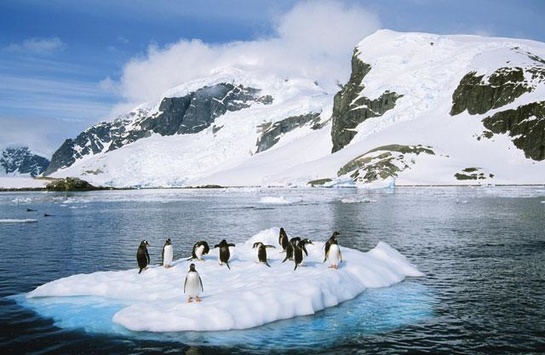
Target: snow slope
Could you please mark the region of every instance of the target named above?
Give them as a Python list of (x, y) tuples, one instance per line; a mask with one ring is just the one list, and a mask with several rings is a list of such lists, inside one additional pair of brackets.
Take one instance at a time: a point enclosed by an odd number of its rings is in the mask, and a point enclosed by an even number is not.
[[(215, 120), (214, 127), (223, 127), (215, 133), (212, 127), (193, 135), (161, 136), (155, 135), (111, 152), (83, 158), (71, 166), (52, 175), (54, 177), (78, 176), (96, 185), (157, 187), (217, 184), (225, 186), (305, 186), (309, 180), (327, 178), (336, 179), (339, 168), (351, 160), (377, 147), (392, 144), (431, 146), (436, 155), (422, 154), (409, 158), (409, 168), (400, 173), (396, 180), (396, 185), (463, 184), (479, 184), (479, 181), (457, 180), (453, 175), (467, 168), (476, 168), (490, 178), (486, 180), (486, 184), (545, 184), (545, 163), (527, 159), (507, 135), (496, 135), (491, 139), (478, 139), (485, 130), (480, 120), (501, 109), (492, 110), (483, 115), (469, 115), (466, 111), (453, 117), (449, 113), (452, 106), (452, 94), (464, 75), (472, 71), (482, 74), (490, 74), (504, 65), (525, 67), (545, 65), (531, 58), (528, 52), (545, 59), (545, 44), (533, 41), (460, 35), (439, 35), (420, 33), (404, 33), (382, 30), (363, 39), (356, 47), (358, 57), (373, 68), (363, 79), (361, 94), (373, 100), (386, 91), (392, 91), (402, 95), (395, 108), (378, 117), (367, 119), (356, 128), (358, 133), (348, 146), (331, 155), (331, 117), (334, 93), (327, 92), (310, 78), (279, 78), (273, 74), (228, 68), (221, 68), (209, 77), (174, 88), (166, 96), (182, 95), (198, 87), (219, 82), (235, 82), (261, 89), (263, 93), (272, 95), (275, 101), (270, 106), (257, 103), (244, 110), (226, 113)], [(283, 135), (278, 143), (268, 150), (255, 154), (260, 125), (309, 112), (321, 112), (322, 129), (313, 129), (306, 126)], [(545, 99), (545, 84), (535, 81), (535, 91), (525, 94), (500, 110), (515, 108), (527, 103)]]

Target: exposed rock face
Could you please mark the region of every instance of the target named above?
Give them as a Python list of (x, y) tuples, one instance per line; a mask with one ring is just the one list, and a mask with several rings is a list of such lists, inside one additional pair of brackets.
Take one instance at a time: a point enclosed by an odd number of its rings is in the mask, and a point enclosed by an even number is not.
[(273, 124), (268, 123), (260, 127), (262, 131), (262, 133), (256, 144), (257, 146), (257, 154), (270, 148), (278, 142), (281, 135), (286, 133), (296, 128), (309, 124), (313, 125), (312, 129), (316, 128), (316, 124), (320, 121), (320, 113), (309, 113), (309, 114), (297, 116), (289, 117)]
[(162, 112), (156, 117), (151, 117), (144, 120), (140, 126), (145, 130), (149, 130), (162, 135), (166, 135), (196, 133), (209, 127), (214, 120), (228, 111), (237, 111), (249, 107), (252, 102), (260, 102), (268, 105), (273, 99), (269, 96), (260, 97), (258, 89), (244, 87), (240, 85), (235, 87), (233, 84), (219, 84), (211, 87), (204, 87), (188, 95), (182, 97), (164, 98), (161, 103), (159, 109)]
[(72, 164), (77, 160), (85, 156), (111, 151), (156, 133), (162, 135), (187, 134), (200, 132), (210, 126), (216, 118), (229, 111), (234, 111), (246, 108), (255, 102), (266, 104), (272, 103), (272, 97), (268, 95), (260, 96), (260, 90), (228, 83), (223, 83), (201, 88), (182, 97), (165, 97), (160, 104), (159, 112), (151, 113), (146, 110), (138, 110), (117, 119), (112, 122), (103, 122), (92, 127), (81, 133), (74, 139), (67, 139), (53, 155), (51, 163), (45, 173), (47, 175)]
[(494, 133), (499, 134), (507, 133), (512, 138), (516, 147), (524, 151), (526, 157), (537, 161), (541, 161), (545, 159), (545, 101), (543, 101), (520, 106), (514, 110), (504, 110), (482, 120), (485, 127)]
[(356, 134), (355, 128), (366, 119), (383, 115), (386, 111), (394, 108), (397, 99), (402, 96), (394, 92), (386, 91), (378, 98), (372, 101), (368, 98), (360, 95), (363, 88), (363, 79), (371, 69), (371, 66), (363, 62), (357, 57), (357, 53), (354, 53), (351, 63), (352, 69), (351, 76), (348, 82), (335, 96), (332, 117), (332, 128), (331, 132), (333, 147), (331, 152), (336, 152), (348, 144)]
[[(475, 72), (467, 73), (453, 94), (453, 103), (450, 115), (456, 115), (467, 110), (470, 115), (484, 114), (493, 109), (497, 109), (515, 101), (519, 97), (525, 93), (532, 92), (538, 84), (545, 82), (545, 69), (538, 66), (524, 69), (517, 67), (510, 68), (506, 67), (498, 69), (487, 78), (483, 75), (477, 76)], [(545, 100), (520, 106), (515, 109), (500, 111), (490, 116), (485, 117), (482, 121), (485, 128), (496, 134), (508, 134), (512, 139), (516, 147), (524, 151), (526, 157), (538, 161), (545, 160)], [(544, 63), (538, 56), (528, 56), (539, 63)], [(486, 138), (492, 138), (493, 134), (487, 133)]]
[(454, 116), (466, 110), (472, 115), (485, 113), (492, 109), (498, 108), (512, 102), (523, 94), (532, 90), (525, 80), (523, 68), (513, 68), (505, 67), (497, 70), (486, 79), (484, 74), (479, 76), (474, 72), (470, 72), (463, 77), (459, 85), (453, 94), (453, 105), (450, 114)]
[(27, 146), (20, 148), (5, 148), (0, 158), (0, 164), (5, 174), (28, 174), (33, 177), (40, 175), (45, 171), (49, 164), (49, 160), (45, 158), (32, 153)]

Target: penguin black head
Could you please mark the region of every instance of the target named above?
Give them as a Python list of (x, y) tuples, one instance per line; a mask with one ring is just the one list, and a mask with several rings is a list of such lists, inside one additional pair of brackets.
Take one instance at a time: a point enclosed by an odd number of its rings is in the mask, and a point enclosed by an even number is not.
[(196, 264), (192, 263), (190, 265), (189, 272), (196, 272), (195, 265)]
[(307, 238), (305, 238), (301, 240), (298, 243), (298, 245), (302, 247), (303, 246), (307, 244), (313, 244), (312, 241)]
[(264, 245), (262, 242), (255, 242), (253, 245), (252, 249), (253, 247), (253, 249), (258, 248)]
[(140, 244), (140, 247), (145, 247), (150, 246), (150, 245), (147, 240), (142, 240)]
[(169, 238), (167, 238), (165, 242), (165, 245), (171, 245), (171, 239)]

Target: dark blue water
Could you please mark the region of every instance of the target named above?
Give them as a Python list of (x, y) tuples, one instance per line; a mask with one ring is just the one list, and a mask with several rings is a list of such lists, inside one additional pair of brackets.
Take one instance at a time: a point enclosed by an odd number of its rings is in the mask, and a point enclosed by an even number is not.
[[(0, 348), (3, 353), (214, 353), (397, 353), (418, 352), (441, 353), (539, 353), (545, 350), (545, 189), (541, 187), (446, 187), (442, 188), (399, 188), (395, 190), (314, 189), (266, 190), (164, 190), (108, 191), (88, 193), (0, 193)], [(23, 294), (46, 282), (79, 273), (136, 268), (135, 253), (139, 240), (150, 240), (152, 261), (159, 263), (160, 247), (167, 236), (175, 241), (175, 259), (189, 254), (192, 241), (199, 239), (217, 241), (226, 238), (236, 243), (245, 241), (258, 231), (281, 225), (294, 235), (304, 235), (315, 240), (326, 240), (334, 229), (343, 233), (341, 245), (365, 251), (371, 249), (382, 239), (404, 255), (424, 273), (425, 277), (408, 279), (389, 288), (368, 290), (353, 300), (311, 316), (282, 321), (243, 331), (203, 333), (191, 332), (168, 334), (134, 333), (113, 328), (106, 332), (101, 324), (85, 327), (86, 312), (69, 313), (70, 307), (51, 304), (48, 312), (37, 313), (21, 301)], [(281, 196), (293, 203), (287, 205), (259, 203), (262, 197)], [(116, 304), (107, 304), (99, 311), (106, 323), (116, 309)]]

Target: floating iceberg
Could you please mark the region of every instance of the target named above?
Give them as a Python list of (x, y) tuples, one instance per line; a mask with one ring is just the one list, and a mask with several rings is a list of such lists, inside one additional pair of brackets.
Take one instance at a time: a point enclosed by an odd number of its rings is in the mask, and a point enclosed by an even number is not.
[[(131, 331), (161, 332), (238, 330), (252, 328), (279, 320), (312, 314), (356, 297), (369, 288), (388, 287), (403, 280), (408, 276), (424, 276), (421, 272), (397, 251), (384, 242), (379, 242), (377, 246), (366, 253), (341, 246), (344, 260), (337, 271), (323, 262), (324, 254), (323, 241), (314, 241), (314, 245), (307, 245), (308, 255), (301, 266), (294, 270), (294, 263), (290, 261), (282, 262), (285, 256), (277, 242), (279, 228), (272, 228), (260, 232), (246, 241), (231, 248), (230, 269), (219, 265), (217, 259), (218, 249), (212, 249), (203, 261), (193, 261), (202, 279), (204, 287), (200, 303), (187, 303), (182, 289), (190, 262), (185, 259), (178, 259), (170, 269), (154, 264), (140, 274), (137, 269), (79, 274), (49, 282), (26, 294), (27, 302), (68, 298), (72, 302), (80, 296), (84, 303), (92, 302), (115, 305), (109, 308), (112, 327), (122, 327)], [(267, 250), (270, 267), (257, 261), (256, 249), (251, 247), (257, 241), (276, 246)]]

